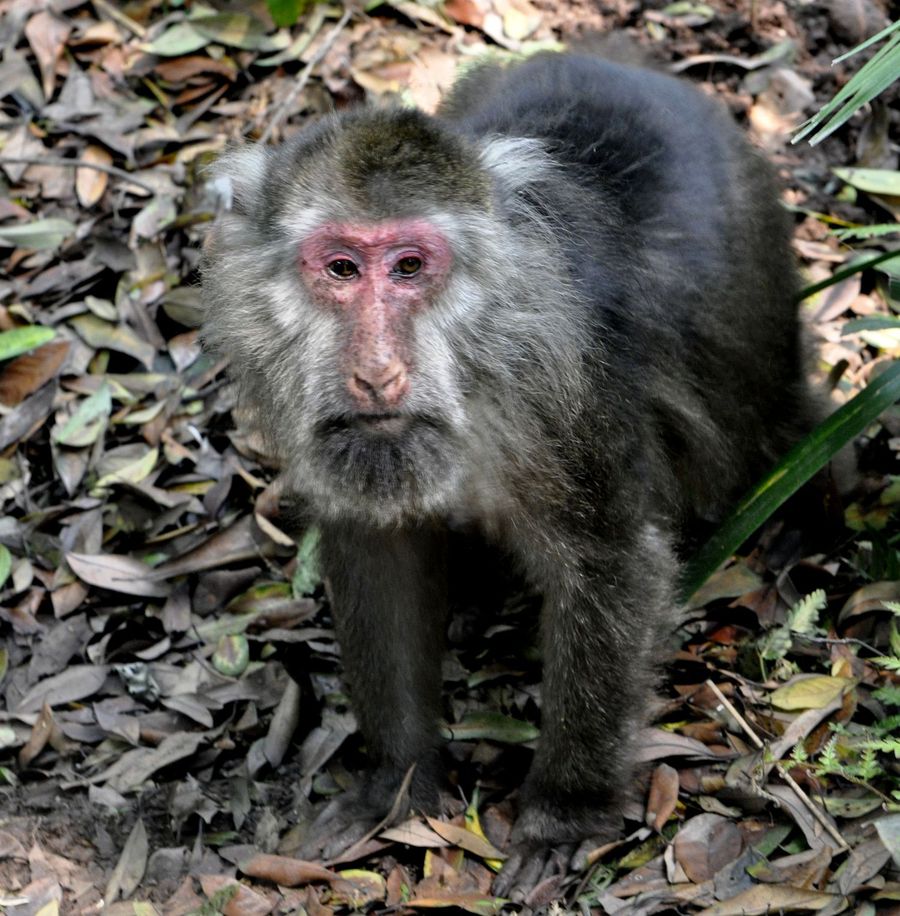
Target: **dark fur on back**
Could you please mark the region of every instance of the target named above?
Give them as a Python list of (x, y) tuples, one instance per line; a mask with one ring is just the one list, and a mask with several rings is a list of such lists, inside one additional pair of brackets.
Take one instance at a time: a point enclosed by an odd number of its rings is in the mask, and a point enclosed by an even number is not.
[(804, 381), (794, 296), (798, 282), (789, 244), (790, 218), (780, 205), (769, 165), (749, 148), (721, 105), (684, 82), (650, 71), (611, 63), (590, 56), (542, 55), (511, 70), (495, 70), (487, 92), (478, 70), (460, 83), (440, 111), (449, 129), (474, 139), (497, 134), (537, 138), (562, 167), (559, 181), (542, 183), (539, 207), (553, 214), (569, 239), (566, 270), (579, 288), (589, 292), (593, 332), (612, 391), (628, 393), (621, 405), (623, 426), (632, 429), (643, 420), (653, 423), (643, 434), (657, 440), (662, 483), (674, 467), (688, 514), (714, 518), (809, 427), (814, 415)]

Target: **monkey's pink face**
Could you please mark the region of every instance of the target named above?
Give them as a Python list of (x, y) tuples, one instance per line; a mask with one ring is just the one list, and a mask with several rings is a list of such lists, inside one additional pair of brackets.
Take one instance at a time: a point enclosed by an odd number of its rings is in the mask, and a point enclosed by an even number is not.
[(446, 237), (427, 220), (409, 219), (374, 224), (352, 223), (329, 223), (318, 228), (300, 243), (298, 255), (300, 275), (316, 306), (335, 312), (347, 329), (340, 368), (353, 413), (359, 423), (372, 431), (389, 433), (405, 428), (404, 407), (415, 381), (412, 348), (412, 324), (416, 315), (431, 306), (448, 280), (453, 255)]

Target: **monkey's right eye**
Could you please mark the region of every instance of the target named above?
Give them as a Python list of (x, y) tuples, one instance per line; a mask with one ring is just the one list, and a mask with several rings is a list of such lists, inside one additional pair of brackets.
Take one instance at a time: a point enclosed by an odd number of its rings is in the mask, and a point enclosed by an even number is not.
[(331, 275), (339, 279), (350, 279), (358, 275), (359, 271), (357, 266), (353, 261), (343, 258), (338, 258), (328, 263), (327, 269)]

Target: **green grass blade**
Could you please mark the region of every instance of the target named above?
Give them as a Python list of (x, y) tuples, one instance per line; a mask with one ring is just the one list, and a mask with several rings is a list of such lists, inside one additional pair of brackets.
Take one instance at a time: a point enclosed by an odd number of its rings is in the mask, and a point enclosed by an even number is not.
[(857, 111), (891, 85), (900, 75), (900, 35), (896, 31), (900, 23), (897, 22), (849, 53), (853, 53), (879, 40), (886, 39), (886, 43), (873, 56), (847, 83), (840, 91), (813, 116), (800, 125), (791, 142), (796, 143), (817, 131), (809, 140), (810, 145), (815, 145), (835, 131)]
[(710, 539), (688, 563), (682, 581), (682, 599), (687, 600), (740, 546), (779, 507), (839, 451), (900, 397), (900, 362), (894, 362), (861, 392), (841, 407), (784, 457), (772, 472), (748, 493)]
[(897, 20), (878, 32), (855, 47), (836, 58), (832, 61), (832, 65), (842, 62), (850, 57), (876, 43), (887, 38), (892, 33), (900, 28), (900, 20)]
[(795, 301), (799, 303), (805, 299), (855, 274), (884, 262), (892, 259), (900, 255), (900, 249), (894, 249), (870, 258), (855, 261), (848, 265), (834, 272), (831, 277), (805, 287), (798, 292)]

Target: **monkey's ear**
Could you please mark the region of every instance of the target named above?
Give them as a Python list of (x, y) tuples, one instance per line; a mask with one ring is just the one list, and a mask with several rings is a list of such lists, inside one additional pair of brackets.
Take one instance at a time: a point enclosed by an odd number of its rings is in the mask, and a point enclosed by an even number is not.
[(271, 151), (260, 144), (229, 149), (212, 164), (207, 177), (208, 183), (219, 202), (220, 208), (227, 211), (231, 210), (243, 215), (253, 210), (260, 199)]

